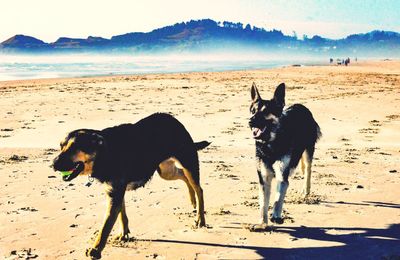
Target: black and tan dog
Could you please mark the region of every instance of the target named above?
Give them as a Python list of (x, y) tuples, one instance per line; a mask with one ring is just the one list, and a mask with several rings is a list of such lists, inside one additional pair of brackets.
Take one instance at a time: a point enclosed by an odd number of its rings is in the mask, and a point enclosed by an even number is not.
[[(55, 171), (70, 171), (69, 175), (63, 177), (63, 181), (70, 181), (79, 175), (89, 175), (105, 184), (108, 203), (104, 223), (92, 247), (86, 250), (86, 255), (95, 258), (100, 258), (108, 237), (117, 218), (119, 219), (121, 232), (116, 238), (122, 240), (127, 239), (129, 234), (128, 221), (125, 210), (124, 195), (126, 190), (139, 188), (145, 185), (157, 170), (161, 177), (168, 180), (182, 179), (187, 185), (192, 205), (197, 208), (196, 226), (200, 227), (205, 226), (203, 191), (200, 185), (198, 151), (206, 147), (211, 143), (205, 141), (195, 143), (183, 125), (171, 115), (160, 113), (156, 113), (133, 124), (125, 124), (100, 130), (79, 129), (72, 132), (61, 143), (61, 152), (54, 160), (53, 166)], [(198, 199), (196, 204), (195, 193)]]
[[(306, 195), (310, 193), (311, 178), (311, 165), (315, 148), (315, 144), (321, 135), (320, 129), (311, 112), (304, 106), (300, 104), (296, 104), (284, 109), (285, 103), (285, 84), (281, 84), (277, 87), (271, 100), (263, 100), (260, 95), (254, 82), (251, 91), (251, 96), (252, 100), (250, 108), (251, 117), (249, 123), (256, 145), (256, 153), (257, 171), (260, 185), (259, 192), (261, 219), (261, 224), (258, 228), (262, 229), (267, 227), (269, 202), (271, 190), (271, 181), (275, 176), (277, 179), (277, 192), (275, 201), (273, 205), (271, 221), (280, 224), (284, 222), (281, 216), (284, 199), (289, 183), (289, 177), (296, 167), (301, 159), (301, 167), (305, 178), (305, 182), (303, 192)], [(280, 162), (281, 166), (279, 171), (275, 172), (273, 166), (275, 162)]]

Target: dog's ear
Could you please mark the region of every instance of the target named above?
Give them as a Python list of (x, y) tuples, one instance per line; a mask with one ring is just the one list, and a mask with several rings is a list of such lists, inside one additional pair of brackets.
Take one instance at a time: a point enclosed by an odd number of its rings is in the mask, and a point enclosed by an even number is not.
[(261, 97), (259, 93), (256, 85), (254, 81), (251, 88), (251, 98), (253, 102), (255, 102), (262, 99), (261, 98)]
[(276, 89), (274, 93), (273, 100), (276, 104), (278, 107), (283, 108), (285, 105), (285, 84), (283, 83), (281, 83)]

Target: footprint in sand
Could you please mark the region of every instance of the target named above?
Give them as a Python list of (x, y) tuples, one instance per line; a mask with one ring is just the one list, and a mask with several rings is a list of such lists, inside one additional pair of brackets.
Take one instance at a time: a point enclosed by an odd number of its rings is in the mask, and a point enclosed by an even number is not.
[(393, 121), (400, 119), (400, 115), (394, 114), (393, 115), (389, 115), (385, 117), (388, 119), (388, 122)]
[(0, 137), (4, 138), (11, 137), (11, 135), (9, 133), (14, 131), (14, 129), (10, 128), (4, 128), (0, 130), (1, 132), (5, 132), (8, 134), (0, 135)]
[[(345, 143), (343, 145), (348, 147), (350, 147), (343, 150), (345, 151), (341, 150), (344, 152), (344, 155), (341, 155), (341, 158), (343, 158), (343, 162), (350, 163), (356, 163), (354, 162), (360, 158), (358, 157), (362, 155), (361, 154), (358, 150), (354, 148), (349, 148), (353, 146), (352, 145), (349, 138), (341, 138), (340, 141)], [(338, 157), (335, 152), (331, 152), (333, 160), (334, 159), (338, 159)], [(336, 150), (336, 152), (339, 152), (340, 150)]]
[(15, 154), (11, 156), (11, 158), (10, 156), (8, 160), (12, 162), (20, 162), (28, 160), (28, 157), (23, 155), (19, 156), (21, 155), (17, 155)]
[(214, 215), (221, 215), (219, 216), (226, 215), (232, 215), (232, 212), (229, 210), (227, 210), (222, 207), (219, 209), (220, 210), (211, 214)]
[(292, 204), (306, 204), (313, 205), (318, 204), (325, 199), (325, 196), (321, 196), (314, 193), (310, 193), (309, 195), (305, 196), (302, 194), (296, 191), (291, 191), (285, 198), (285, 203)]
[(33, 259), (38, 258), (38, 255), (32, 252), (34, 251), (30, 248), (26, 249), (18, 250), (12, 250), (9, 255), (9, 256), (4, 259), (10, 260), (13, 259)]

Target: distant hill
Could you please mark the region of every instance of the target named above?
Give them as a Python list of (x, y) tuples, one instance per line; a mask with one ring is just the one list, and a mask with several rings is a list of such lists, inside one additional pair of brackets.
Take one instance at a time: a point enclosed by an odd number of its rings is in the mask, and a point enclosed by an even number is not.
[(86, 39), (82, 39), (76, 38), (78, 39), (63, 37), (59, 38), (56, 42), (48, 44), (54, 49), (72, 49), (91, 48), (96, 48), (100, 47), (100, 48), (104, 47), (108, 42), (109, 44), (109, 40), (99, 37), (94, 37), (90, 36)]
[(240, 23), (225, 22), (218, 22), (206, 19), (179, 23), (154, 30), (150, 32), (135, 32), (114, 36), (109, 39), (91, 36), (85, 39), (62, 37), (52, 43), (47, 43), (30, 36), (16, 35), (0, 44), (0, 51), (7, 52), (96, 52), (100, 51), (123, 52), (151, 52), (174, 51), (182, 52), (199, 51), (212, 51), (259, 50), (267, 52), (272, 51), (276, 53), (288, 53), (339, 54), (349, 55), (367, 53), (374, 55), (400, 55), (400, 33), (385, 31), (374, 31), (367, 33), (350, 35), (344, 39), (335, 40), (324, 38), (320, 36), (314, 36), (310, 38), (299, 39), (294, 36), (285, 35), (279, 30), (270, 30)]
[(2, 48), (9, 48), (34, 50), (35, 49), (39, 49), (48, 47), (48, 44), (40, 40), (30, 36), (20, 35), (16, 35), (12, 37), (1, 43), (0, 46)]

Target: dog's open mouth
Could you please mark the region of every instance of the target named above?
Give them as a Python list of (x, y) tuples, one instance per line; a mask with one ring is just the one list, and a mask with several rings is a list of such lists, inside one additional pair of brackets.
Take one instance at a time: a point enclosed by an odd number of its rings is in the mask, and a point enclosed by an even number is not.
[(251, 129), (253, 134), (253, 138), (257, 139), (261, 137), (261, 135), (265, 132), (266, 128), (265, 126), (263, 129), (261, 129), (256, 127), (252, 127)]
[(74, 168), (71, 168), (73, 169), (67, 171), (63, 171), (61, 172), (62, 176), (62, 179), (65, 181), (70, 181), (79, 175), (84, 169), (84, 163), (80, 161), (75, 163)]

